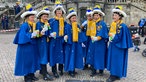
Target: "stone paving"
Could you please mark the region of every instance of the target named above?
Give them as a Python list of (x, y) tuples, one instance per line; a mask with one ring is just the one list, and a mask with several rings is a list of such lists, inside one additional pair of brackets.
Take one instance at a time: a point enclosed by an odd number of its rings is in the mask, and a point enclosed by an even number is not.
[[(15, 62), (15, 55), (17, 46), (12, 43), (15, 35), (15, 33), (11, 33), (3, 34), (1, 32), (0, 37), (0, 82), (24, 82), (23, 79), (23, 77), (15, 76), (13, 74)], [(129, 51), (128, 73), (126, 78), (123, 78), (119, 81), (115, 81), (118, 82), (146, 82), (146, 57), (143, 57), (141, 54), (144, 49), (145, 47), (146, 49), (146, 45), (143, 45), (143, 43), (140, 47), (141, 50), (138, 52), (133, 52), (133, 48), (132, 47)], [(109, 72), (105, 70), (105, 72), (104, 76), (99, 76), (91, 77), (89, 76), (90, 72), (89, 70), (77, 70), (78, 73), (75, 78), (72, 78), (66, 73), (61, 77), (51, 82), (65, 82), (67, 80), (91, 80), (92, 82), (105, 81), (109, 76)], [(40, 80), (35, 82), (46, 82), (42, 80), (42, 77), (37, 71), (36, 75)], [(52, 75), (49, 65), (48, 66), (48, 70)], [(143, 42), (143, 38), (141, 38), (142, 40)]]

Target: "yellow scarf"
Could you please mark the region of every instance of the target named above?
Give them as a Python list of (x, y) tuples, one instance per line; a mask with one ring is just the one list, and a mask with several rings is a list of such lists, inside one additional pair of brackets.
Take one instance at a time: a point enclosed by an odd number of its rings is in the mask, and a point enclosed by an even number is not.
[(73, 35), (72, 39), (73, 37), (73, 42), (78, 42), (78, 36), (80, 31), (78, 27), (77, 22), (73, 22), (72, 25), (72, 31)]
[(120, 20), (116, 22), (112, 22), (110, 26), (109, 36), (111, 36), (111, 34), (116, 34), (117, 24), (119, 28), (119, 25), (124, 21)]
[(87, 27), (86, 36), (90, 36), (92, 24), (93, 24), (93, 20), (88, 20), (87, 23)]
[(45, 25), (48, 24), (48, 21), (44, 21), (43, 19), (40, 19), (40, 22), (44, 23)]
[(96, 23), (100, 21), (102, 19), (98, 18), (100, 19), (93, 21), (92, 25), (91, 30), (90, 36), (96, 36)]
[(27, 20), (28, 24), (33, 28), (29, 30), (31, 31), (29, 32), (33, 32), (36, 31), (36, 23), (28, 21)]
[(58, 18), (56, 15), (55, 18), (57, 20), (59, 20), (59, 36), (64, 36), (64, 18), (62, 17)]

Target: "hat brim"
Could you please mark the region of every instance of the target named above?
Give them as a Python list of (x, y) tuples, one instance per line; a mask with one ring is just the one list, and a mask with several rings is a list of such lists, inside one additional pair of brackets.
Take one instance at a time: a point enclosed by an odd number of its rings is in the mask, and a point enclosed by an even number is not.
[(124, 16), (125, 17), (127, 17), (126, 13), (123, 11), (119, 9), (113, 9), (112, 12), (115, 13), (113, 12), (118, 12)]
[(104, 14), (101, 10), (93, 10), (93, 15), (95, 13), (99, 13), (103, 16), (105, 16), (105, 12)]
[(21, 18), (24, 18), (28, 15), (32, 15), (30, 14), (36, 15), (38, 13), (35, 11), (28, 11), (24, 12), (21, 16)]
[(68, 19), (72, 16), (74, 15), (77, 16), (77, 13), (75, 12), (73, 12), (69, 14), (66, 16), (66, 19)]
[(48, 11), (46, 10), (42, 10), (35, 16), (39, 17), (43, 14), (48, 14), (49, 16), (50, 12), (48, 9)]
[(63, 7), (64, 6), (59, 6), (55, 7), (55, 9), (53, 11), (54, 15), (55, 13), (55, 12), (58, 8), (62, 8), (61, 9), (64, 13), (65, 14), (66, 13)]
[(93, 12), (86, 12), (86, 15), (93, 15)]

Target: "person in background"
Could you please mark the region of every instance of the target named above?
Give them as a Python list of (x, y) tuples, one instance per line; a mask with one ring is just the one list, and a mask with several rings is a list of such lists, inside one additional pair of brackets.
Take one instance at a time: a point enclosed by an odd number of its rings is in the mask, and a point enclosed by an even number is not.
[(138, 22), (139, 30), (139, 36), (141, 34), (142, 37), (144, 37), (144, 33), (145, 35), (144, 30), (144, 26), (146, 26), (146, 18), (144, 18), (140, 19), (140, 21)]
[(9, 29), (9, 18), (7, 14), (6, 13), (4, 17), (5, 21), (5, 29)]
[(36, 78), (34, 73), (38, 70), (40, 70), (40, 64), (38, 51), (37, 42), (36, 38), (39, 33), (36, 29), (36, 24), (34, 20), (37, 13), (36, 11), (33, 11), (31, 3), (30, 5), (29, 3), (26, 7), (27, 12), (26, 10), (21, 16), (22, 19), (25, 19), (25, 21), (21, 26), (19, 31), (17, 32), (15, 37), (13, 43), (18, 45), (17, 48), (16, 55), (16, 59), (15, 66), (14, 75), (19, 76), (24, 76), (24, 81), (27, 82), (31, 82), (36, 81), (39, 79), (37, 78)]
[(110, 72), (110, 77), (105, 81), (108, 82), (113, 82), (117, 80), (120, 80), (120, 78), (125, 77), (126, 77), (127, 73), (128, 56), (128, 49), (132, 47), (133, 47), (131, 35), (129, 29), (125, 23), (123, 23), (123, 17), (126, 17), (127, 16), (125, 12), (122, 10), (122, 6), (117, 6), (112, 10), (113, 16), (112, 14), (113, 21), (110, 26), (109, 35), (109, 44), (108, 51), (107, 66), (107, 70), (111, 71)]
[(134, 46), (134, 52), (139, 51), (141, 49), (138, 47), (140, 44), (140, 37), (138, 33), (134, 34), (133, 33), (132, 38)]
[(20, 2), (16, 2), (16, 5), (14, 6), (15, 14), (16, 16), (21, 10), (20, 5), (19, 7)]
[(1, 18), (1, 21), (2, 27), (5, 31), (6, 30), (5, 27), (5, 18), (4, 13)]

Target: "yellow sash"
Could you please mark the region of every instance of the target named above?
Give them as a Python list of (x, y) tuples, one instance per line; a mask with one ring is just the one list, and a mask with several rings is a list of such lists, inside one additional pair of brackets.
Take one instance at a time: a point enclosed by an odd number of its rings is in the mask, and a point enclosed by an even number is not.
[(58, 18), (57, 16), (53, 17), (57, 20), (59, 20), (59, 36), (64, 36), (64, 18), (62, 17)]
[(36, 31), (36, 23), (28, 21), (27, 20), (28, 24), (33, 28), (29, 30), (31, 31), (29, 32), (33, 32)]
[(87, 22), (87, 27), (86, 36), (90, 36), (91, 30), (91, 28), (93, 23), (92, 19), (91, 22), (89, 19)]
[(92, 25), (91, 30), (90, 36), (95, 36), (96, 34), (96, 23), (100, 21), (102, 19), (98, 18), (100, 19), (93, 21)]
[(120, 20), (116, 22), (113, 21), (110, 26), (109, 36), (111, 36), (111, 34), (116, 34), (117, 25), (119, 25), (124, 21)]
[(73, 35), (72, 39), (73, 37), (73, 42), (78, 42), (78, 38), (79, 32), (80, 31), (78, 27), (77, 22), (73, 22), (72, 25), (72, 31)]

